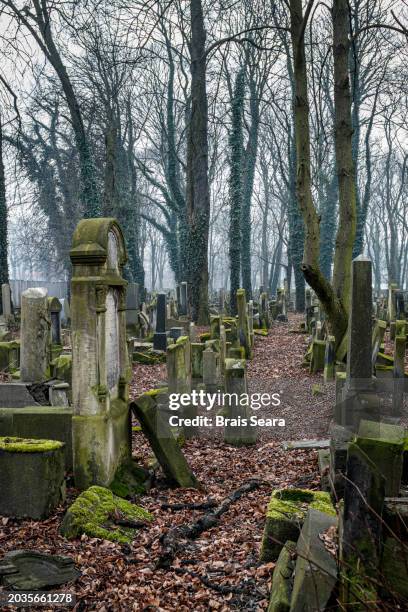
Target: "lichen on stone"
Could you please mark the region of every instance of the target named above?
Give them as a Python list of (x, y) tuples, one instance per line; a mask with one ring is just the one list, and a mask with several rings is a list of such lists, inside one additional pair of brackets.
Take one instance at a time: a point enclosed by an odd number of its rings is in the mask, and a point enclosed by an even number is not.
[(310, 508), (335, 516), (336, 513), (332, 503), (328, 492), (307, 490), (293, 488), (295, 489), (279, 489), (273, 492), (267, 510), (267, 517), (272, 518), (282, 518), (282, 516), (289, 516), (296, 517), (303, 519)]
[(47, 452), (59, 449), (65, 445), (62, 442), (53, 440), (36, 439), (32, 439), (16, 437), (0, 437), (0, 450), (8, 452), (21, 453)]
[(149, 522), (153, 520), (153, 516), (142, 508), (116, 496), (108, 489), (98, 486), (92, 486), (81, 494), (69, 508), (63, 520), (60, 531), (62, 535), (70, 539), (77, 537), (83, 533), (91, 537), (95, 537), (123, 544), (132, 542), (135, 536), (136, 528), (120, 526), (114, 523), (113, 516), (120, 516), (124, 520)]

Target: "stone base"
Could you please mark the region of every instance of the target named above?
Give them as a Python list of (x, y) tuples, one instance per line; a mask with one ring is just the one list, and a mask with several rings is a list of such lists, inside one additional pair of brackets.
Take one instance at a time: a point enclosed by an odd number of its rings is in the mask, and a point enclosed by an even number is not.
[(22, 518), (26, 517), (38, 520), (48, 517), (60, 502), (64, 475), (64, 445), (59, 442), (47, 440), (38, 440), (36, 445), (30, 440), (19, 438), (0, 438), (0, 515)]
[(71, 471), (73, 466), (72, 447), (72, 409), (63, 407), (33, 406), (35, 407), (13, 408), (15, 409), (5, 408), (0, 409), (0, 436), (10, 436), (26, 438), (59, 440), (64, 443), (65, 465), (67, 470)]
[(77, 488), (85, 489), (94, 484), (106, 487), (110, 485), (119, 466), (130, 458), (131, 452), (131, 427), (129, 410), (126, 402), (118, 399), (112, 402), (109, 415), (72, 416), (72, 421), (74, 468), (75, 484)]

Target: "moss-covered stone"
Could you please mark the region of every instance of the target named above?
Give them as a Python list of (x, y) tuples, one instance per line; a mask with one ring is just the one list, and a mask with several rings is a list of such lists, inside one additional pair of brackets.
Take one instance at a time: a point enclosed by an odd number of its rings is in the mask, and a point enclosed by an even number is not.
[(292, 541), (287, 541), (280, 552), (275, 568), (274, 568), (268, 612), (289, 612), (290, 608), (291, 593), (292, 587), (292, 576), (294, 568), (294, 559), (296, 555), (296, 543)]
[(139, 494), (145, 493), (150, 487), (150, 476), (149, 471), (136, 464), (134, 460), (129, 460), (119, 467), (112, 482), (109, 487), (112, 492), (116, 495), (123, 498), (131, 498)]
[(267, 509), (266, 520), (261, 548), (260, 558), (262, 562), (275, 561), (278, 557), (284, 543), (288, 540), (297, 540), (302, 526), (309, 508), (315, 509), (330, 515), (335, 516), (336, 512), (331, 501), (330, 494), (322, 491), (315, 491), (303, 489), (278, 489), (273, 492)]
[(46, 452), (62, 448), (64, 446), (62, 442), (53, 440), (37, 439), (31, 439), (15, 437), (0, 437), (0, 449), (1, 451), (17, 453), (23, 453)]
[(405, 432), (403, 427), (389, 424), (372, 421), (362, 420), (359, 427), (358, 437), (356, 441), (358, 445), (375, 465), (379, 471), (385, 478), (385, 495), (388, 497), (395, 497), (399, 496), (401, 484), (403, 465), (404, 440)]
[(53, 360), (51, 364), (53, 377), (66, 382), (71, 385), (72, 383), (72, 354), (60, 354), (57, 358)]
[(0, 515), (11, 516), (18, 518), (28, 517), (37, 520), (48, 517), (58, 504), (61, 498), (64, 475), (64, 444), (58, 441), (48, 440), (35, 440), (11, 437), (1, 437), (0, 442)]
[(96, 486), (92, 486), (81, 494), (70, 507), (67, 511), (61, 525), (60, 531), (62, 535), (70, 539), (76, 538), (84, 533), (91, 537), (96, 537), (120, 543), (131, 543), (137, 532), (135, 528), (116, 525), (112, 517), (119, 516), (125, 520), (149, 522), (153, 520), (153, 516), (142, 508), (116, 496), (107, 488)]
[(200, 333), (198, 337), (199, 337), (200, 342), (204, 342), (203, 343), (211, 339), (211, 333), (209, 332), (205, 332), (201, 334)]

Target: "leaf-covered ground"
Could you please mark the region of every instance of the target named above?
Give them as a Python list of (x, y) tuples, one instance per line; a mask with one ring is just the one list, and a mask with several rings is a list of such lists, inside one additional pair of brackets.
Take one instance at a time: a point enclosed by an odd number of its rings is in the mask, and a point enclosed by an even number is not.
[[(169, 489), (160, 473), (155, 487), (136, 501), (155, 515), (155, 522), (141, 530), (131, 548), (84, 536), (80, 540), (68, 541), (58, 535), (58, 528), (64, 513), (64, 506), (46, 521), (38, 522), (0, 518), (0, 553), (17, 548), (28, 548), (72, 556), (83, 574), (71, 588), (78, 598), (76, 610), (122, 611), (133, 610), (179, 611), (234, 610), (263, 610), (267, 608), (273, 563), (259, 565), (258, 560), (267, 503), (273, 488), (291, 485), (315, 488), (319, 485), (316, 452), (299, 450), (284, 451), (281, 440), (326, 437), (333, 396), (333, 387), (323, 388), (321, 375), (312, 376), (301, 366), (306, 344), (305, 335), (290, 333), (289, 329), (298, 327), (299, 318), (293, 317), (290, 324), (275, 325), (268, 338), (257, 338), (253, 361), (248, 368), (251, 392), (280, 389), (286, 426), (275, 432), (264, 432), (253, 447), (236, 448), (226, 445), (220, 437), (214, 436), (187, 441), (183, 450), (203, 487), (204, 491)], [(190, 509), (174, 510), (162, 506), (185, 503), (220, 502), (236, 488), (251, 479), (261, 480), (261, 486), (233, 503), (216, 525), (178, 552), (170, 569), (157, 569), (156, 564), (162, 552), (161, 536), (174, 526), (195, 521), (207, 511)], [(133, 396), (165, 380), (165, 366), (146, 366), (136, 365), (132, 390)], [(146, 464), (152, 453), (142, 433), (134, 431), (133, 454), (141, 464)], [(69, 489), (67, 505), (76, 493), (75, 489)], [(317, 396), (312, 394), (312, 385), (320, 385)]]

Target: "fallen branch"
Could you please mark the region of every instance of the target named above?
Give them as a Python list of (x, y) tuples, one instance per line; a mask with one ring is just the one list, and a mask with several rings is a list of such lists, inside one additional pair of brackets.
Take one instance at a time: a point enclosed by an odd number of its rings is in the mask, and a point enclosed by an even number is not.
[(173, 568), (174, 572), (179, 575), (188, 575), (195, 578), (199, 579), (205, 586), (218, 592), (225, 595), (231, 593), (239, 595), (249, 595), (253, 598), (257, 590), (259, 598), (263, 598), (267, 595), (261, 592), (255, 587), (239, 587), (232, 585), (220, 585), (211, 581), (208, 577), (197, 572), (180, 568)]
[(199, 503), (198, 504), (192, 503), (167, 504), (165, 503), (161, 504), (161, 509), (166, 510), (171, 510), (175, 511), (187, 509), (188, 510), (204, 510), (212, 508), (217, 506), (215, 501), (209, 499), (207, 502)]
[(259, 480), (250, 480), (234, 491), (224, 499), (214, 512), (207, 513), (192, 524), (184, 524), (170, 529), (161, 539), (163, 550), (158, 560), (157, 565), (158, 568), (169, 568), (178, 551), (185, 546), (186, 540), (192, 540), (197, 538), (205, 531), (215, 526), (221, 515), (227, 511), (231, 505), (245, 494), (250, 492), (266, 484)]

